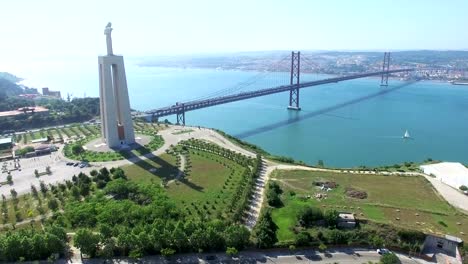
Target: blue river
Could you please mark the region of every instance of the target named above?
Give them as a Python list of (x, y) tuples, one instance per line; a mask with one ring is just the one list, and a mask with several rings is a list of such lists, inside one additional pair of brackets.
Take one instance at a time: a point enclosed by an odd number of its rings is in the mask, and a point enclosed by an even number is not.
[[(410, 83), (391, 79), (387, 88), (379, 87), (379, 78), (367, 78), (301, 89), (301, 111), (287, 111), (289, 93), (283, 93), (236, 102), (186, 113), (186, 125), (197, 125), (220, 129), (243, 140), (256, 144), (273, 154), (289, 156), (313, 165), (319, 160), (323, 160), (326, 166), (341, 167), (390, 165), (407, 161), (419, 162), (429, 158), (440, 160), (468, 163), (468, 86), (460, 86), (447, 83), (423, 81)], [(145, 67), (130, 66), (126, 67), (130, 99), (132, 109), (147, 110), (209, 95), (219, 90), (234, 87), (231, 91), (243, 91), (268, 87), (279, 84), (286, 84), (288, 80), (288, 73), (267, 73), (232, 71), (221, 71), (213, 69), (184, 69)], [(74, 80), (68, 87), (77, 97), (84, 93), (90, 96), (98, 96), (97, 72), (93, 68)], [(324, 75), (302, 74), (302, 80), (313, 80), (329, 77)], [(252, 79), (252, 83), (242, 90), (235, 90), (236, 84)], [(407, 129), (412, 139), (401, 138)], [(173, 122), (175, 117), (167, 117)]]

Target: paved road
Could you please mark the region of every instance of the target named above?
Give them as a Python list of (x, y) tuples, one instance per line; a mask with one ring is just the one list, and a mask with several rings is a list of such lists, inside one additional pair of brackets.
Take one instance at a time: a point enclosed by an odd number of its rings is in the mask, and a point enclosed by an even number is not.
[(459, 190), (455, 189), (448, 185), (447, 185), (440, 181), (435, 178), (425, 175), (423, 176), (429, 181), (430, 181), (439, 194), (453, 206), (458, 208), (462, 210), (466, 213), (468, 214), (468, 196), (463, 194)]
[[(244, 263), (248, 264), (259, 263), (265, 264), (266, 263), (284, 264), (295, 263), (347, 263), (351, 264), (360, 263), (370, 263), (368, 262), (378, 263), (380, 259), (380, 255), (373, 250), (346, 248), (348, 249), (329, 250), (329, 253), (320, 253), (314, 250), (300, 250), (293, 252), (286, 250), (250, 251), (240, 253), (237, 257), (231, 258), (222, 253), (216, 254), (182, 254), (173, 256), (167, 259), (158, 256), (146, 257), (137, 262), (139, 263), (174, 263), (187, 264), (192, 263), (196, 264), (201, 263)], [(405, 255), (397, 254), (403, 264), (424, 264), (431, 263), (421, 259), (411, 258)], [(107, 261), (106, 263), (136, 263), (135, 261), (127, 259), (116, 259)], [(86, 260), (82, 262), (83, 263), (103, 263), (102, 259), (96, 259), (92, 260)], [(81, 263), (79, 260), (74, 259), (74, 261), (68, 263)], [(206, 260), (208, 256), (211, 256), (210, 260)]]

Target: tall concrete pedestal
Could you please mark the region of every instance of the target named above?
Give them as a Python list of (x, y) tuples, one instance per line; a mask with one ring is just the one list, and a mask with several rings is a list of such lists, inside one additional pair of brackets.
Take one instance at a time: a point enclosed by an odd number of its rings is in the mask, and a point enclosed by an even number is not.
[(110, 22), (105, 32), (108, 38), (107, 40), (108, 56), (99, 56), (99, 73), (101, 124), (101, 131), (103, 139), (109, 148), (121, 148), (131, 144), (135, 143), (135, 138), (129, 100), (126, 77), (123, 56), (112, 55), (112, 45), (110, 37), (111, 27), (110, 29)]

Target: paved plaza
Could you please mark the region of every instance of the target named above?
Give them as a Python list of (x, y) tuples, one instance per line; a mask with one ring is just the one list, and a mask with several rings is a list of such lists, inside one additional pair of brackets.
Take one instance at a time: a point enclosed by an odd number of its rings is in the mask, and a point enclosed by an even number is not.
[[(66, 180), (70, 180), (73, 176), (78, 174), (82, 171), (88, 173), (92, 168), (87, 167), (83, 168), (65, 165), (69, 161), (62, 156), (61, 149), (58, 151), (50, 153), (52, 154), (35, 157), (19, 159), (19, 168), (15, 170), (13, 161), (7, 161), (7, 169), (11, 170), (11, 174), (13, 179), (13, 185), (5, 184), (0, 187), (0, 193), (8, 197), (11, 189), (15, 189), (20, 195), (31, 191), (31, 185), (39, 186), (41, 180), (42, 181), (47, 184), (53, 184), (58, 182), (62, 182)], [(50, 166), (51, 174), (47, 175), (48, 174), (43, 175), (38, 178), (35, 175), (35, 170), (37, 169), (39, 173), (45, 172), (47, 166)], [(5, 182), (8, 174), (3, 171), (0, 175), (0, 182)]]

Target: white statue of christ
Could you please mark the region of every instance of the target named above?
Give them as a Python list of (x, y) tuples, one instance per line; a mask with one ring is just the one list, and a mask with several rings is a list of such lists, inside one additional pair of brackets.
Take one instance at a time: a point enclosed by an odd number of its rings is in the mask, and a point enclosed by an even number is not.
[(104, 31), (104, 33), (106, 36), (107, 51), (107, 55), (113, 55), (112, 44), (111, 34), (112, 30), (112, 26), (111, 22), (109, 22), (106, 27)]

